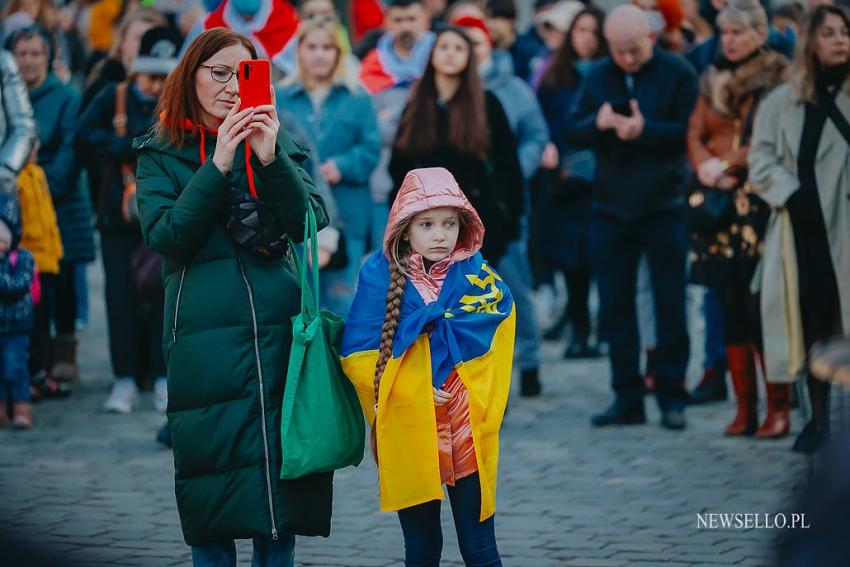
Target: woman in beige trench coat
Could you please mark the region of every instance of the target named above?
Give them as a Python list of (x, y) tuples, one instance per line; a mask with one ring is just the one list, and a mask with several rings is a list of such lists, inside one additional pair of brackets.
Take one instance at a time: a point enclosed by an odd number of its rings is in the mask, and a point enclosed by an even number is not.
[[(789, 382), (805, 370), (807, 352), (813, 343), (833, 335), (850, 332), (850, 123), (850, 19), (841, 9), (831, 6), (822, 6), (813, 10), (805, 27), (789, 84), (779, 87), (766, 98), (758, 112), (749, 157), (749, 178), (753, 188), (773, 209), (766, 233), (762, 269), (753, 283), (761, 288), (761, 307), (768, 380)], [(812, 406), (812, 418), (797, 438), (793, 450), (810, 453), (822, 446), (828, 435), (828, 385), (808, 376), (807, 380)]]

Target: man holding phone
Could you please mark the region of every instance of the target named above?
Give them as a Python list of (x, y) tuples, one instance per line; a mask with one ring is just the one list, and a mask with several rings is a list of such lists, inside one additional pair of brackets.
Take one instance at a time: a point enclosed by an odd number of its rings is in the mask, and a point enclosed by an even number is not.
[(640, 339), (637, 326), (635, 304), (637, 268), (640, 257), (645, 253), (649, 262), (655, 307), (657, 350), (656, 392), (664, 427), (680, 431), (686, 426), (683, 412), (687, 397), (684, 387), (689, 348), (685, 316), (686, 256), (688, 248), (685, 185), (685, 137), (689, 119), (698, 94), (698, 78), (684, 58), (655, 48), (655, 36), (643, 11), (627, 4), (614, 9), (605, 20), (604, 31), (612, 56), (589, 71), (565, 129), (566, 138), (576, 146), (595, 149), (597, 160), (597, 175), (593, 192), (593, 218), (590, 241), (601, 301), (601, 326), (605, 341), (609, 342), (614, 404), (591, 419), (594, 426), (639, 424), (645, 422), (643, 399), (645, 389), (640, 372)]

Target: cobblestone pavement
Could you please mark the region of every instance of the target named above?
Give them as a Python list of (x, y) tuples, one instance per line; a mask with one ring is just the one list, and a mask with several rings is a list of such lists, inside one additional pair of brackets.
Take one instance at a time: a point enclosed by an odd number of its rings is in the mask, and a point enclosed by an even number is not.
[[(568, 566), (628, 567), (671, 566), (769, 565), (769, 545), (782, 530), (698, 530), (697, 512), (791, 512), (789, 499), (806, 473), (807, 461), (789, 451), (792, 438), (772, 442), (723, 438), (721, 431), (734, 412), (732, 401), (688, 410), (689, 430), (679, 434), (660, 429), (655, 403), (647, 403), (650, 423), (644, 426), (598, 430), (589, 428), (588, 415), (609, 403), (607, 364), (603, 361), (566, 363), (559, 358), (561, 344), (544, 347), (544, 396), (533, 401), (513, 397), (504, 426), (496, 523), (499, 546), (506, 566), (527, 567)], [(76, 395), (70, 400), (45, 402), (36, 406), (36, 430), (29, 432), (0, 431), (0, 524), (5, 535), (60, 555), (55, 565), (188, 565), (191, 556), (181, 537), (173, 492), (172, 454), (153, 441), (163, 418), (154, 412), (151, 393), (144, 393), (140, 409), (130, 416), (107, 415), (99, 411), (110, 383), (99, 266), (92, 270), (92, 324), (81, 335), (84, 378)], [(358, 468), (341, 471), (336, 475), (333, 527), (330, 539), (299, 538), (295, 554), (298, 566), (382, 566), (402, 564), (403, 543), (396, 516), (378, 512), (375, 468), (368, 459)], [(447, 506), (443, 509), (445, 540), (443, 565), (462, 565)], [(240, 564), (249, 563), (250, 544), (239, 542)], [(800, 429), (800, 419), (796, 414), (792, 434)]]

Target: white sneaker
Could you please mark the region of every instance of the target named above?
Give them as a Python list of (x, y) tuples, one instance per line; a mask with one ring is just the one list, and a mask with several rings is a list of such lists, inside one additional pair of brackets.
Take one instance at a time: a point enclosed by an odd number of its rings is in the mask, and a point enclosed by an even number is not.
[(133, 378), (120, 378), (115, 380), (109, 397), (104, 404), (103, 408), (105, 411), (124, 414), (128, 414), (132, 412), (133, 407), (138, 399), (139, 393), (138, 389)]
[(164, 376), (156, 379), (153, 389), (154, 395), (154, 406), (157, 412), (165, 414), (167, 407), (168, 396), (167, 385), (167, 380)]

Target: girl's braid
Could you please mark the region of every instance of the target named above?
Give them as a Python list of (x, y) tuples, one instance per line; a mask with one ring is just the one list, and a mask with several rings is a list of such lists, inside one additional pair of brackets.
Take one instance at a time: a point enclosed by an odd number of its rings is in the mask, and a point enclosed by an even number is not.
[[(376, 365), (374, 380), (374, 396), (376, 407), (378, 402), (380, 382), (388, 362), (392, 355), (393, 345), (399, 323), (402, 299), (406, 285), (406, 271), (407, 257), (402, 257), (390, 263), (390, 283), (386, 298), (386, 307), (385, 318), (382, 326), (378, 359)], [(376, 414), (376, 419), (372, 427), (370, 440), (373, 456), (377, 462)]]

